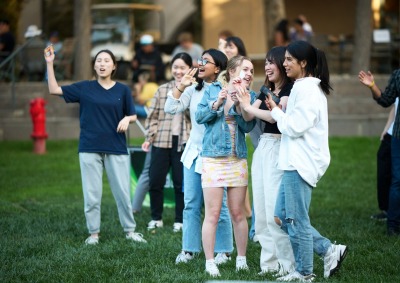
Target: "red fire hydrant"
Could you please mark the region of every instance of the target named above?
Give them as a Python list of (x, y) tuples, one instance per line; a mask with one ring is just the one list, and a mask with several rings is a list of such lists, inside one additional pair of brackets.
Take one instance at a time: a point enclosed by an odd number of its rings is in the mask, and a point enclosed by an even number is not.
[(46, 118), (46, 112), (45, 107), (46, 101), (42, 98), (35, 98), (30, 103), (30, 112), (33, 124), (33, 131), (31, 136), (34, 140), (34, 153), (41, 154), (46, 153), (46, 140), (48, 136), (46, 132), (46, 124), (45, 126)]

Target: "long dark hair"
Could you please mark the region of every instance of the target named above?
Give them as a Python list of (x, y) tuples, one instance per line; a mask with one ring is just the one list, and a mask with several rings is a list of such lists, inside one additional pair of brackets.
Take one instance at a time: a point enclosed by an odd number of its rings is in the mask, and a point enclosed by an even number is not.
[(300, 62), (304, 60), (306, 63), (305, 70), (306, 76), (310, 75), (317, 78), (321, 80), (320, 84), (323, 91), (326, 95), (330, 94), (330, 90), (333, 90), (330, 84), (329, 71), (327, 62), (325, 54), (323, 51), (316, 48), (309, 43), (305, 41), (299, 41), (301, 40), (290, 43), (287, 47), (287, 51), (296, 59)]
[[(219, 74), (220, 73), (224, 70), (226, 69), (228, 60), (225, 54), (217, 49), (212, 48), (207, 50), (206, 50), (202, 53), (202, 57), (205, 54), (209, 54), (213, 59), (216, 67), (219, 67), (219, 73), (215, 76), (214, 80), (216, 80)], [(195, 89), (198, 91), (200, 91), (203, 87), (204, 83), (203, 79), (199, 79), (199, 77), (197, 80), (198, 84)]]
[[(285, 58), (286, 47), (280, 46), (271, 48), (266, 55), (266, 61), (269, 61), (276, 65), (280, 73), (280, 75), (283, 79), (283, 82), (282, 87), (291, 82), (291, 78), (288, 77), (285, 69), (283, 65)], [(273, 91), (276, 87), (275, 83), (271, 82), (268, 80), (268, 76), (266, 76), (264, 84), (270, 89)]]
[(247, 54), (245, 46), (242, 40), (238, 37), (234, 36), (229, 36), (231, 37), (226, 38), (226, 45), (233, 44), (237, 47), (238, 51), (238, 55), (247, 56)]
[[(111, 78), (115, 73), (117, 68), (117, 65), (115, 55), (111, 51), (107, 49), (102, 49), (104, 50), (101, 50), (95, 55), (93, 63), (93, 68), (95, 63), (97, 59), (97, 58), (100, 53), (105, 53), (109, 54), (113, 62), (113, 63), (116, 67), (112, 72), (111, 74)], [(96, 76), (97, 78), (97, 74), (96, 72)]]
[(178, 59), (182, 59), (185, 63), (187, 65), (191, 68), (193, 66), (193, 62), (192, 58), (188, 53), (184, 52), (179, 52), (181, 53), (177, 53), (172, 59), (170, 63), (171, 65), (172, 66), (175, 60), (176, 61)]

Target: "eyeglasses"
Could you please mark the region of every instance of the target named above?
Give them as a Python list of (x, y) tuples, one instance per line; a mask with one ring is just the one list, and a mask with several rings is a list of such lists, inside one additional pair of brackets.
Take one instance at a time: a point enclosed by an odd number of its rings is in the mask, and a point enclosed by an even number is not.
[(199, 65), (205, 66), (207, 63), (212, 63), (210, 64), (216, 65), (215, 63), (211, 62), (206, 59), (202, 58), (199, 58), (197, 61)]

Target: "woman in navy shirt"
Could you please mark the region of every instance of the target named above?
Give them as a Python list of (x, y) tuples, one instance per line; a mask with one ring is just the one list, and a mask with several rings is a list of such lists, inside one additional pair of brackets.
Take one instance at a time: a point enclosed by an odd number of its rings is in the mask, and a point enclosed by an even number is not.
[(127, 150), (125, 133), (130, 123), (137, 119), (130, 90), (127, 86), (112, 80), (112, 76), (116, 69), (115, 57), (110, 50), (100, 50), (95, 57), (93, 69), (94, 68), (97, 80), (83, 81), (60, 87), (56, 81), (53, 64), (55, 56), (52, 46), (48, 46), (44, 51), (45, 59), (47, 63), (48, 85), (50, 94), (62, 96), (67, 103), (80, 103), (80, 126), (79, 155), (84, 201), (84, 208), (87, 225), (90, 235), (85, 242), (88, 246), (98, 244), (99, 240), (101, 211), (102, 185), (103, 168), (105, 167), (111, 189), (117, 204), (120, 221), (127, 239), (138, 242), (146, 242), (140, 233), (135, 233), (136, 224), (133, 217), (130, 199), (130, 160)]

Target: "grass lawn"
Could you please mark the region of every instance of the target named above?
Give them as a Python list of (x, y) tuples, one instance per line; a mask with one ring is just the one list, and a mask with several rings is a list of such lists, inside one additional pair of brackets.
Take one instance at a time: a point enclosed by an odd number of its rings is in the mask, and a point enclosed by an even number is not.
[[(150, 217), (149, 208), (135, 217), (137, 224), (137, 232), (142, 233), (149, 244), (130, 243), (126, 240), (118, 219), (116, 206), (106, 180), (103, 190), (102, 215), (102, 230), (100, 244), (96, 246), (84, 246), (84, 240), (88, 236), (83, 211), (83, 201), (76, 141), (48, 141), (46, 155), (36, 155), (32, 153), (33, 145), (31, 141), (17, 142), (0, 142), (0, 282), (204, 282), (211, 279), (204, 272), (204, 257), (202, 253), (188, 264), (176, 266), (174, 261), (181, 248), (181, 234), (172, 233), (173, 209), (166, 209), (164, 219), (165, 227), (152, 234), (145, 229)], [(387, 237), (385, 233), (385, 223), (372, 221), (369, 215), (378, 212), (376, 197), (376, 153), (379, 143), (378, 138), (331, 138), (330, 143), (332, 162), (327, 172), (314, 191), (310, 212), (312, 223), (322, 234), (332, 240), (349, 246), (349, 253), (339, 273), (330, 279), (323, 278), (323, 261), (315, 255), (313, 272), (317, 274), (316, 282), (400, 282), (400, 237)], [(249, 242), (247, 257), (250, 271), (235, 272), (235, 260), (221, 267), (222, 280), (255, 281), (275, 280), (270, 276), (258, 276), (260, 244)]]

